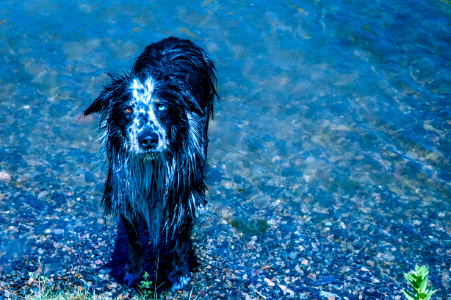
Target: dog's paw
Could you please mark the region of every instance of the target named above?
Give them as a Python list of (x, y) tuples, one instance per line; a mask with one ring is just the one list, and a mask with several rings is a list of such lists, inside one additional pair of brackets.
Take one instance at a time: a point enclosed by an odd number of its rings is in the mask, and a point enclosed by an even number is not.
[(129, 250), (129, 256), (125, 269), (124, 283), (128, 285), (128, 286), (132, 286), (136, 284), (139, 280), (143, 278), (143, 266), (144, 262), (141, 252), (142, 254), (140, 247), (138, 248), (134, 248), (130, 247)]
[(142, 277), (142, 274), (135, 274), (127, 272), (126, 271), (124, 278), (123, 277), (124, 284), (129, 285), (127, 286), (132, 286), (136, 284)]
[(124, 283), (128, 285), (128, 286), (132, 286), (136, 284), (137, 282), (143, 278), (143, 267), (142, 269), (143, 262), (142, 258), (136, 261), (129, 261), (126, 266), (125, 269)]
[(192, 277), (188, 274), (184, 276), (181, 276), (175, 280), (172, 284), (172, 289), (173, 291), (182, 289), (190, 282), (191, 278)]

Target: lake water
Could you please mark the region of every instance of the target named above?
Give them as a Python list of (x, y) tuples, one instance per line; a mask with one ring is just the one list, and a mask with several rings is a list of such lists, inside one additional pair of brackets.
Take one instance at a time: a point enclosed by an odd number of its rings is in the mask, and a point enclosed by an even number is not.
[[(398, 296), (403, 274), (417, 263), (430, 265), (430, 276), (441, 300), (451, 296), (451, 203), (451, 139), (451, 4), (450, 0), (334, 1), (159, 1), (124, 1), (78, 2), (37, 0), (24, 2), (4, 1), (0, 3), (0, 202), (0, 264), (6, 271), (16, 261), (38, 253), (45, 232), (57, 240), (62, 235), (104, 229), (102, 209), (97, 206), (105, 176), (103, 158), (98, 153), (97, 117), (78, 118), (105, 84), (110, 82), (107, 73), (127, 71), (146, 45), (171, 35), (189, 39), (206, 50), (216, 65), (220, 100), (215, 106), (214, 120), (210, 123), (207, 176), (211, 214), (229, 228), (230, 239), (252, 240), (254, 222), (265, 220), (270, 228), (258, 235), (258, 241), (275, 232), (290, 236), (298, 248), (313, 229), (330, 244), (348, 250), (350, 256), (364, 251), (365, 261), (376, 263), (378, 280), (392, 280), (398, 290), (384, 293)], [(297, 253), (294, 261), (308, 258), (309, 241)], [(327, 271), (313, 268), (318, 277)], [(59, 264), (48, 257), (47, 265)]]

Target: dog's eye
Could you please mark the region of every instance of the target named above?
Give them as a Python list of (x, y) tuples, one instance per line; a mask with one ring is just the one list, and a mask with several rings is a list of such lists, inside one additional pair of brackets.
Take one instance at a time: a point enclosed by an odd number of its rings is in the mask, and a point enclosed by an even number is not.
[(158, 107), (159, 112), (160, 111), (162, 111), (166, 110), (166, 106), (162, 104), (161, 103)]
[(127, 114), (131, 114), (133, 111), (131, 107), (127, 107), (126, 109), (125, 107), (125, 111)]

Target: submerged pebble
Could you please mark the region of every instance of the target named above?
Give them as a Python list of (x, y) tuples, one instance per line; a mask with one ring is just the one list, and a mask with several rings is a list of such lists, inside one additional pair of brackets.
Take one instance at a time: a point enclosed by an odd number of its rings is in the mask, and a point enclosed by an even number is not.
[(5, 183), (10, 183), (11, 181), (11, 177), (8, 173), (4, 172), (0, 172), (0, 181), (7, 182)]

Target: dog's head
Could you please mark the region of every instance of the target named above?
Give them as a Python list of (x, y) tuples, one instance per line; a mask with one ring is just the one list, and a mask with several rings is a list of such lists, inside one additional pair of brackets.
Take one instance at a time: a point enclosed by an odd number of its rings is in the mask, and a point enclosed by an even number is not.
[(174, 101), (170, 101), (159, 83), (150, 75), (144, 76), (135, 76), (113, 77), (112, 84), (107, 85), (97, 99), (83, 114), (86, 115), (97, 112), (102, 113), (102, 118), (100, 127), (104, 135), (103, 137), (109, 145), (107, 147), (118, 147), (139, 156), (153, 157), (169, 149), (171, 139), (177, 126), (180, 121), (177, 113), (174, 113), (175, 106)]
[(217, 95), (214, 87), (216, 79), (213, 72), (215, 67), (203, 50), (189, 41), (171, 37), (147, 47), (134, 64), (131, 73), (123, 76), (112, 76), (112, 83), (105, 86), (95, 101), (87, 109), (83, 114), (100, 113), (102, 117), (100, 125), (107, 152), (116, 152), (120, 150), (148, 158), (152, 158), (165, 151), (173, 153), (183, 148), (201, 153), (200, 149), (206, 147), (206, 133), (208, 126), (208, 121), (213, 111), (213, 101)]

